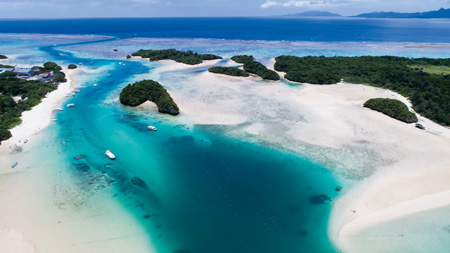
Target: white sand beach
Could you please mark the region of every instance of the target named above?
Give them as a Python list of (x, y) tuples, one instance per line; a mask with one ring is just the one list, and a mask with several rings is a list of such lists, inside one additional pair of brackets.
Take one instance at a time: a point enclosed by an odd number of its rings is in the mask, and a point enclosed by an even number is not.
[[(61, 164), (58, 150), (54, 150), (55, 154), (47, 154), (46, 158), (38, 157), (39, 152), (34, 152), (42, 145), (48, 145), (48, 140), (44, 140), (42, 133), (45, 128), (51, 124), (52, 112), (55, 107), (65, 108), (64, 103), (67, 94), (71, 92), (76, 86), (75, 75), (78, 70), (64, 70), (68, 81), (59, 85), (58, 89), (52, 92), (30, 111), (24, 112), (22, 117), (23, 123), (11, 130), (13, 137), (3, 142), (0, 149), (0, 253), (59, 252), (126, 252), (130, 250), (138, 252), (151, 252), (155, 251), (145, 231), (128, 211), (112, 197), (110, 190), (98, 191), (96, 195), (85, 195), (75, 180), (61, 174), (62, 168), (55, 167), (55, 164)], [(11, 164), (18, 160), (20, 165), (11, 169)], [(25, 138), (29, 140), (27, 144), (22, 143)]]
[(369, 252), (373, 245), (366, 243), (366, 248), (355, 248), (360, 245), (352, 241), (368, 239), (356, 236), (366, 229), (413, 214), (442, 207), (449, 206), (450, 178), (450, 129), (419, 116), (419, 121), (427, 130), (420, 130), (413, 124), (406, 124), (382, 114), (363, 107), (363, 103), (370, 98), (382, 97), (398, 99), (411, 106), (407, 99), (394, 92), (365, 85), (344, 83), (333, 85), (316, 85), (306, 84), (294, 87), (281, 82), (260, 81), (256, 78), (237, 78), (205, 72), (189, 80), (175, 79), (170, 75), (174, 69), (180, 70), (181, 65), (154, 70), (149, 76), (159, 81), (167, 88), (182, 111), (180, 119), (191, 125), (212, 125), (219, 124), (226, 134), (298, 153), (330, 168), (345, 181), (350, 180), (352, 187), (344, 188), (339, 198), (334, 200), (330, 223), (329, 233), (335, 244), (345, 252)]
[(67, 69), (63, 71), (66, 75), (67, 82), (61, 83), (58, 87), (58, 89), (50, 93), (43, 99), (41, 103), (34, 107), (29, 111), (22, 112), (22, 123), (11, 130), (12, 138), (2, 142), (0, 146), (0, 154), (4, 153), (16, 146), (22, 146), (25, 139), (31, 139), (33, 135), (46, 128), (51, 122), (53, 114), (53, 109), (60, 107), (65, 108), (62, 104), (65, 99), (67, 94), (70, 94), (72, 90), (76, 87), (76, 83), (74, 80), (74, 76), (78, 70), (76, 69), (71, 70)]

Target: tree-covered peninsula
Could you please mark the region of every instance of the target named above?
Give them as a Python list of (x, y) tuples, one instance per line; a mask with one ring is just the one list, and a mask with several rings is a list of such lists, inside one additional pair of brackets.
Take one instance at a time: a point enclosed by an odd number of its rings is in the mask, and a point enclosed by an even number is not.
[[(30, 109), (40, 103), (47, 93), (57, 89), (58, 83), (56, 76), (53, 82), (43, 82), (35, 80), (30, 80), (30, 81), (18, 78), (18, 74), (11, 71), (6, 71), (0, 74), (0, 142), (11, 137), (10, 129), (21, 123), (21, 119), (20, 119), (22, 112)], [(50, 67), (52, 70), (60, 68), (56, 63), (45, 63), (42, 72), (48, 70), (45, 66)]]
[(248, 77), (249, 75), (246, 71), (233, 67), (226, 67), (216, 66), (208, 69), (208, 71), (213, 73), (229, 75), (229, 76), (233, 76)]
[(129, 85), (124, 88), (120, 94), (120, 102), (125, 105), (132, 106), (136, 106), (141, 104), (149, 100), (156, 104), (160, 113), (166, 113), (172, 115), (179, 115), (179, 108), (173, 100), (167, 91), (162, 85), (155, 81), (151, 80), (144, 80)]
[(279, 75), (274, 71), (268, 69), (262, 64), (258, 62), (254, 61), (249, 61), (244, 63), (244, 69), (245, 71), (250, 73), (255, 74), (266, 80), (275, 80), (275, 81), (280, 79)]
[(7, 59), (8, 57), (4, 55), (1, 55), (0, 53), (0, 59)]
[[(276, 58), (275, 70), (286, 72), (285, 78), (292, 81), (316, 84), (333, 84), (342, 79), (348, 82), (355, 83), (361, 83), (393, 90), (409, 98), (413, 105), (414, 110), (424, 116), (440, 124), (450, 126), (450, 74), (442, 69), (449, 69), (450, 63), (450, 59), (432, 59), (424, 58), (412, 59), (400, 57), (388, 56), (374, 57), (370, 56), (356, 57), (306, 57), (280, 56)], [(432, 71), (438, 69), (439, 71)]]
[(231, 60), (235, 61), (235, 62), (243, 64), (247, 62), (253, 61), (255, 60), (253, 56), (251, 55), (239, 55), (231, 57)]
[(169, 60), (173, 60), (182, 63), (192, 65), (200, 64), (205, 60), (209, 60), (222, 59), (222, 57), (216, 55), (210, 54), (201, 54), (195, 53), (189, 50), (185, 52), (173, 49), (161, 50), (144, 50), (142, 49), (132, 54), (132, 56), (140, 56), (143, 58), (149, 58), (150, 61)]
[(418, 121), (417, 117), (414, 113), (409, 111), (407, 106), (399, 100), (386, 98), (376, 98), (368, 100), (364, 103), (364, 107), (366, 107), (376, 111), (380, 112), (398, 120), (408, 123), (414, 123)]

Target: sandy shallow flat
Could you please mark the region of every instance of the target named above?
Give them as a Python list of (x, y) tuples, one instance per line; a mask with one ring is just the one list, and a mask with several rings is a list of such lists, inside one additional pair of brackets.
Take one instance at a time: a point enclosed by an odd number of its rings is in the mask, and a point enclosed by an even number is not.
[[(155, 252), (153, 246), (149, 239), (146, 231), (140, 226), (138, 221), (113, 197), (111, 190), (98, 191), (95, 195), (89, 195), (79, 188), (81, 184), (76, 181), (76, 177), (71, 178), (61, 166), (63, 157), (59, 157), (59, 150), (52, 149), (51, 153), (40, 154), (40, 149), (60, 141), (45, 139), (45, 129), (52, 123), (50, 119), (54, 116), (52, 110), (57, 107), (65, 108), (66, 95), (77, 86), (74, 75), (78, 70), (65, 70), (68, 82), (60, 84), (57, 90), (52, 92), (30, 111), (24, 112), (22, 116), (22, 124), (11, 130), (13, 137), (1, 144), (0, 152), (0, 252), (10, 253), (15, 252), (25, 253), (34, 252)], [(11, 164), (18, 160), (19, 164), (16, 168), (11, 168)], [(24, 144), (24, 139), (28, 139), (28, 143)]]
[(341, 83), (334, 85), (314, 85), (306, 84), (299, 86), (291, 85), (281, 82), (263, 81), (257, 77), (243, 78), (230, 77), (205, 72), (187, 80), (177, 76), (173, 70), (180, 70), (181, 66), (170, 67), (154, 70), (149, 76), (159, 81), (167, 88), (178, 104), (182, 113), (179, 117), (190, 125), (209, 125), (220, 129), (226, 134), (296, 153), (326, 166), (335, 172), (344, 182), (349, 180), (352, 187), (343, 190), (341, 197), (333, 202), (329, 233), (334, 242), (343, 250), (356, 253), (359, 248), (352, 248), (355, 236), (372, 227), (413, 214), (444, 207), (449, 205), (450, 179), (450, 129), (419, 116), (419, 123), (425, 126), (426, 130), (417, 129), (414, 124), (406, 124), (379, 113), (363, 107), (363, 103), (370, 98), (382, 97), (399, 99), (410, 106), (410, 102), (397, 93), (387, 90), (359, 84)]

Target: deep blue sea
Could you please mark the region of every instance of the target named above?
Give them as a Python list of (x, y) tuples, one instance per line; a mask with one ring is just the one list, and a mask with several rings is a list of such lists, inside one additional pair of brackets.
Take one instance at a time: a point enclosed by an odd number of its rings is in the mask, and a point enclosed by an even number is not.
[(128, 18), (112, 19), (107, 18), (103, 19), (73, 19), (41, 20), (37, 19), (27, 20), (0, 20), (0, 33), (37, 33), (60, 34), (90, 34), (115, 36), (121, 38), (137, 37), (158, 38), (207, 38), (253, 40), (268, 40), (311, 41), (330, 42), (353, 41), (388, 42), (424, 42), (445, 43), (450, 41), (450, 20), (442, 19), (370, 19), (348, 18)]
[[(412, 57), (436, 57), (449, 56), (449, 52), (432, 49), (411, 49), (395, 43), (446, 43), (450, 41), (450, 20), (329, 19), (247, 18), (132, 18), (126, 19), (5, 20), (0, 20), (0, 54), (19, 54), (14, 60), (20, 64), (38, 64), (44, 61), (55, 61), (64, 66), (71, 63), (83, 64), (82, 71), (77, 77), (82, 92), (66, 102), (78, 105), (57, 114), (58, 121), (50, 129), (56, 144), (46, 147), (57, 151), (65, 160), (67, 175), (80, 178), (81, 188), (94, 194), (99, 189), (110, 189), (114, 198), (139, 220), (157, 251), (166, 253), (256, 252), (260, 253), (335, 252), (327, 231), (328, 218), (332, 201), (339, 195), (334, 187), (342, 185), (332, 168), (317, 164), (291, 152), (227, 135), (220, 125), (187, 125), (152, 111), (138, 110), (121, 106), (118, 100), (119, 91), (128, 84), (160, 67), (157, 63), (127, 60), (125, 65), (119, 65), (125, 55), (141, 48), (154, 49), (174, 48), (221, 55), (227, 57), (237, 54), (252, 54), (266, 65), (271, 58), (282, 54), (305, 55), (379, 55), (388, 54)], [(178, 88), (174, 83), (187, 84), (207, 70), (207, 66), (193, 69), (169, 72), (161, 77), (168, 90)], [(90, 41), (87, 37), (71, 42), (75, 37), (49, 37), (41, 34), (96, 35), (110, 36)], [(104, 154), (106, 149), (112, 150), (118, 158), (111, 162)], [(147, 124), (157, 126), (158, 132), (146, 131)], [(84, 159), (74, 160), (78, 155), (85, 155)], [(120, 53), (113, 52), (112, 48), (118, 48)], [(259, 85), (270, 85), (260, 80)], [(9, 32), (18, 35), (1, 35)]]

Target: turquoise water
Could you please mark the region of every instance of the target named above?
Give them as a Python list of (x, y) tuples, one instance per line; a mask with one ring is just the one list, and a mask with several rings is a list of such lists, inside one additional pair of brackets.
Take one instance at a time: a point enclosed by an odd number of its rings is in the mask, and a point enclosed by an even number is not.
[[(80, 78), (87, 81), (80, 94), (66, 102), (76, 104), (75, 108), (67, 108), (58, 117), (59, 138), (64, 142), (64, 154), (71, 163), (70, 169), (81, 172), (74, 175), (93, 181), (92, 175), (102, 171), (109, 180), (95, 187), (113, 187), (117, 193), (112, 196), (122, 202), (145, 226), (156, 248), (161, 252), (226, 252), (297, 252), (303, 250), (329, 252), (334, 250), (327, 236), (327, 226), (330, 201), (321, 204), (311, 203), (311, 197), (324, 194), (334, 199), (337, 183), (329, 171), (313, 163), (295, 156), (218, 134), (213, 126), (196, 126), (189, 128), (177, 122), (176, 118), (142, 110), (137, 110), (124, 107), (117, 101), (118, 93), (134, 76), (149, 72), (152, 68), (139, 62), (126, 62), (125, 66), (119, 65), (117, 60), (102, 59), (98, 60), (77, 58), (66, 52), (62, 55), (53, 46), (40, 48), (56, 59), (68, 62), (81, 62), (93, 69), (106, 67), (109, 71)], [(103, 153), (109, 148), (118, 158), (114, 161), (109, 160)], [(145, 127), (150, 124), (158, 127), (158, 132), (149, 132)], [(77, 155), (84, 155), (85, 159), (73, 160)]]
[[(59, 120), (48, 137), (59, 141), (55, 148), (60, 148), (68, 175), (79, 178), (85, 191), (94, 192), (100, 188), (111, 188), (113, 193), (110, 197), (116, 199), (139, 220), (159, 252), (335, 252), (327, 234), (328, 216), (332, 201), (338, 194), (333, 190), (340, 184), (330, 170), (294, 155), (224, 135), (219, 126), (186, 126), (175, 117), (159, 114), (152, 110), (128, 108), (120, 105), (118, 98), (121, 88), (161, 65), (142, 61), (126, 61), (118, 58), (138, 48), (160, 48), (175, 47), (181, 49), (191, 46), (201, 52), (214, 52), (226, 56), (242, 53), (251, 53), (266, 62), (272, 57), (283, 54), (344, 55), (384, 54), (392, 52), (396, 55), (438, 57), (449, 53), (431, 49), (410, 50), (398, 45), (374, 44), (356, 49), (350, 44), (288, 44), (279, 41), (271, 43), (209, 40), (109, 40), (100, 42), (63, 44), (55, 46), (47, 41), (41, 42), (36, 38), (25, 38), (21, 44), (31, 55), (17, 58), (18, 63), (32, 63), (40, 61), (38, 56), (66, 65), (70, 63), (83, 63), (85, 70), (76, 77), (83, 91), (66, 102), (76, 104), (75, 108), (66, 108), (57, 116)], [(173, 79), (198, 75), (198, 71), (186, 70), (175, 74)], [(109, 160), (104, 153), (109, 148), (118, 158), (114, 161)], [(149, 132), (145, 127), (151, 124), (158, 128), (158, 132)], [(1, 47), (6, 54), (15, 50), (9, 46)], [(320, 203), (321, 195), (332, 198)], [(119, 56), (111, 51), (113, 47), (119, 48)], [(73, 158), (81, 155), (85, 157), (78, 160)], [(118, 65), (121, 60), (127, 65)]]

